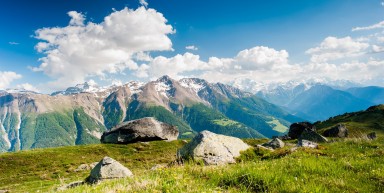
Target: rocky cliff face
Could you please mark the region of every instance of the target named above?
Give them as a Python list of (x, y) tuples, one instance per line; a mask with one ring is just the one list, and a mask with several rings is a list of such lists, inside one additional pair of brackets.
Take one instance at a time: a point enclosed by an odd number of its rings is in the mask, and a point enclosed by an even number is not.
[(157, 80), (146, 83), (130, 82), (124, 85), (105, 88), (99, 88), (93, 85), (84, 84), (48, 95), (31, 92), (10, 92), (4, 91), (0, 93), (0, 151), (14, 151), (42, 147), (49, 147), (90, 143), (98, 143), (102, 132), (107, 130), (122, 122), (150, 116), (166, 123), (178, 126), (180, 133), (179, 138), (192, 137), (198, 132), (205, 129), (232, 136), (250, 138), (277, 135), (286, 132), (280, 128), (286, 128), (292, 122), (299, 121), (278, 107), (251, 94), (221, 83), (209, 83), (205, 80), (193, 78), (183, 79), (176, 81), (167, 76), (163, 76)]

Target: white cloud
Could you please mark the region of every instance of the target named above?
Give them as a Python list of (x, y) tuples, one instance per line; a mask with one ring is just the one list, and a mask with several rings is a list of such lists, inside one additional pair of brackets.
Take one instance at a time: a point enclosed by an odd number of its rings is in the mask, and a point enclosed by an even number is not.
[(306, 53), (311, 55), (311, 62), (320, 63), (340, 59), (359, 56), (363, 54), (369, 46), (368, 43), (357, 41), (348, 36), (343, 38), (329, 37), (325, 38), (318, 47), (307, 49)]
[(384, 8), (384, 2), (381, 2), (381, 6), (383, 6)]
[(188, 46), (186, 46), (185, 49), (190, 50), (197, 51), (198, 49), (196, 46), (192, 45)]
[(383, 47), (376, 45), (372, 45), (372, 48), (373, 52), (377, 53), (382, 52), (384, 52), (384, 47)]
[(363, 27), (356, 27), (351, 30), (353, 31), (357, 31), (368, 30), (372, 30), (377, 29), (384, 28), (384, 21), (382, 21), (380, 22), (369, 26)]
[(147, 7), (148, 5), (147, 1), (145, 0), (139, 0), (140, 4), (143, 6)]
[(70, 11), (69, 13), (68, 11), (68, 15), (72, 18), (71, 19), (69, 24), (71, 25), (78, 26), (82, 26), (84, 25), (85, 17), (84, 15), (75, 11)]
[(19, 45), (19, 43), (17, 42), (12, 42), (14, 41), (8, 43), (11, 45)]
[(141, 69), (133, 59), (138, 59), (143, 60), (142, 54), (152, 51), (163, 51), (172, 50), (172, 43), (168, 36), (170, 34), (175, 33), (171, 25), (167, 25), (167, 21), (162, 14), (153, 9), (148, 9), (141, 7), (135, 10), (126, 8), (120, 11), (116, 11), (105, 17), (103, 22), (99, 23), (95, 23), (89, 22), (85, 24), (85, 17), (80, 13), (72, 11), (67, 14), (71, 17), (69, 25), (65, 27), (57, 27), (37, 29), (35, 37), (41, 41), (35, 47), (37, 51), (46, 55), (40, 59), (41, 65), (32, 69), (35, 71), (41, 71), (56, 80), (48, 85), (52, 89), (62, 89), (70, 85), (74, 85), (80, 82), (84, 82), (87, 78), (96, 76), (103, 77), (111, 73), (119, 73), (127, 69), (134, 71)]
[(17, 79), (20, 79), (22, 76), (21, 75), (14, 72), (8, 71), (0, 71), (0, 89), (6, 89), (11, 83), (12, 82)]
[(188, 52), (182, 55), (179, 54), (173, 57), (168, 58), (163, 56), (159, 56), (153, 59), (149, 64), (142, 67), (141, 73), (141, 77), (155, 78), (166, 74), (175, 78), (180, 78), (190, 76), (202, 77), (211, 81), (224, 81), (227, 79), (232, 79), (237, 76), (247, 76), (259, 73), (263, 75), (267, 72), (275, 71), (275, 73), (267, 75), (267, 76), (271, 77), (276, 75), (276, 77), (280, 76), (279, 72), (281, 69), (281, 73), (285, 73), (286, 69), (289, 68), (295, 70), (295, 66), (287, 64), (289, 55), (287, 51), (283, 50), (279, 51), (266, 47), (260, 46), (240, 51), (234, 58), (222, 58), (212, 57), (207, 60), (209, 61), (202, 61), (199, 56)]
[(39, 92), (39, 90), (35, 87), (32, 85), (28, 83), (24, 83), (24, 84), (17, 85), (16, 87), (19, 89), (27, 90), (30, 91)]

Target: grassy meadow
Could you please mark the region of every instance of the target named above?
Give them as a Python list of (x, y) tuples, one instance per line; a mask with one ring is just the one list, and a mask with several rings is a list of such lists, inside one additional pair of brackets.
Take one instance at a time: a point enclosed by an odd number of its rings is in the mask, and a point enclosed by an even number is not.
[[(149, 169), (156, 164), (164, 164), (175, 160), (176, 150), (186, 143), (182, 141), (139, 143), (127, 145), (114, 145), (102, 144), (31, 150), (14, 153), (0, 154), (0, 190), (8, 190), (12, 192), (54, 192), (59, 187), (67, 183), (78, 180), (82, 180), (88, 175), (89, 171), (75, 172), (76, 167), (83, 163), (91, 163), (99, 160), (106, 155), (110, 156), (129, 168), (136, 175), (132, 178), (105, 181), (96, 186), (84, 185), (63, 192), (183, 192), (384, 192), (384, 140), (381, 135), (377, 140), (371, 141), (363, 139), (345, 139), (335, 140), (331, 143), (321, 144), (318, 149), (308, 149), (300, 148), (293, 152), (287, 147), (271, 152), (255, 148), (245, 151), (238, 159), (238, 163), (225, 166), (204, 166), (193, 163), (186, 163), (182, 166), (177, 165), (153, 171)], [(245, 140), (248, 144), (255, 146), (267, 140)]]

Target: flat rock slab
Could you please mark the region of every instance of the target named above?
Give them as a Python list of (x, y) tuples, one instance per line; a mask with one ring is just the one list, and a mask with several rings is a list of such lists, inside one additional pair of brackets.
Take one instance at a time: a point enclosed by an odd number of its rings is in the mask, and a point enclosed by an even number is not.
[(179, 156), (184, 159), (192, 159), (196, 161), (201, 160), (207, 165), (221, 165), (231, 163), (236, 163), (235, 158), (239, 156), (241, 151), (246, 150), (251, 147), (238, 138), (213, 133), (206, 130), (201, 132), (196, 136), (191, 141), (179, 150)]

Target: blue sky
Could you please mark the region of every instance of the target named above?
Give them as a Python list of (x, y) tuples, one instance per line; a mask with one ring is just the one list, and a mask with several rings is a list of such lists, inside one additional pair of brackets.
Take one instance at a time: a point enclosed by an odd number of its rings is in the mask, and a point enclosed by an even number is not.
[[(294, 1), (284, 0), (259, 1), (255, 0), (233, 1), (161, 0), (153, 1), (125, 0), (5, 0), (0, 2), (0, 20), (2, 27), (0, 34), (0, 89), (12, 87), (36, 89), (42, 92), (49, 92), (62, 89), (80, 82), (93, 80), (102, 85), (133, 80), (147, 81), (167, 73), (175, 78), (190, 76), (205, 78), (213, 82), (228, 82), (245, 79), (268, 83), (289, 81), (296, 78), (305, 79), (348, 80), (364, 84), (384, 86), (381, 76), (384, 72), (383, 52), (384, 48), (384, 35), (383, 31), (384, 9), (382, 1), (378, 0), (363, 1), (359, 0), (345, 0), (341, 1), (329, 0), (318, 1), (298, 0)], [(112, 26), (106, 25), (105, 17), (112, 15)], [(97, 34), (92, 26), (100, 27), (105, 32)], [(52, 35), (57, 35), (56, 39), (51, 41)], [(100, 48), (93, 45), (102, 42)]]

